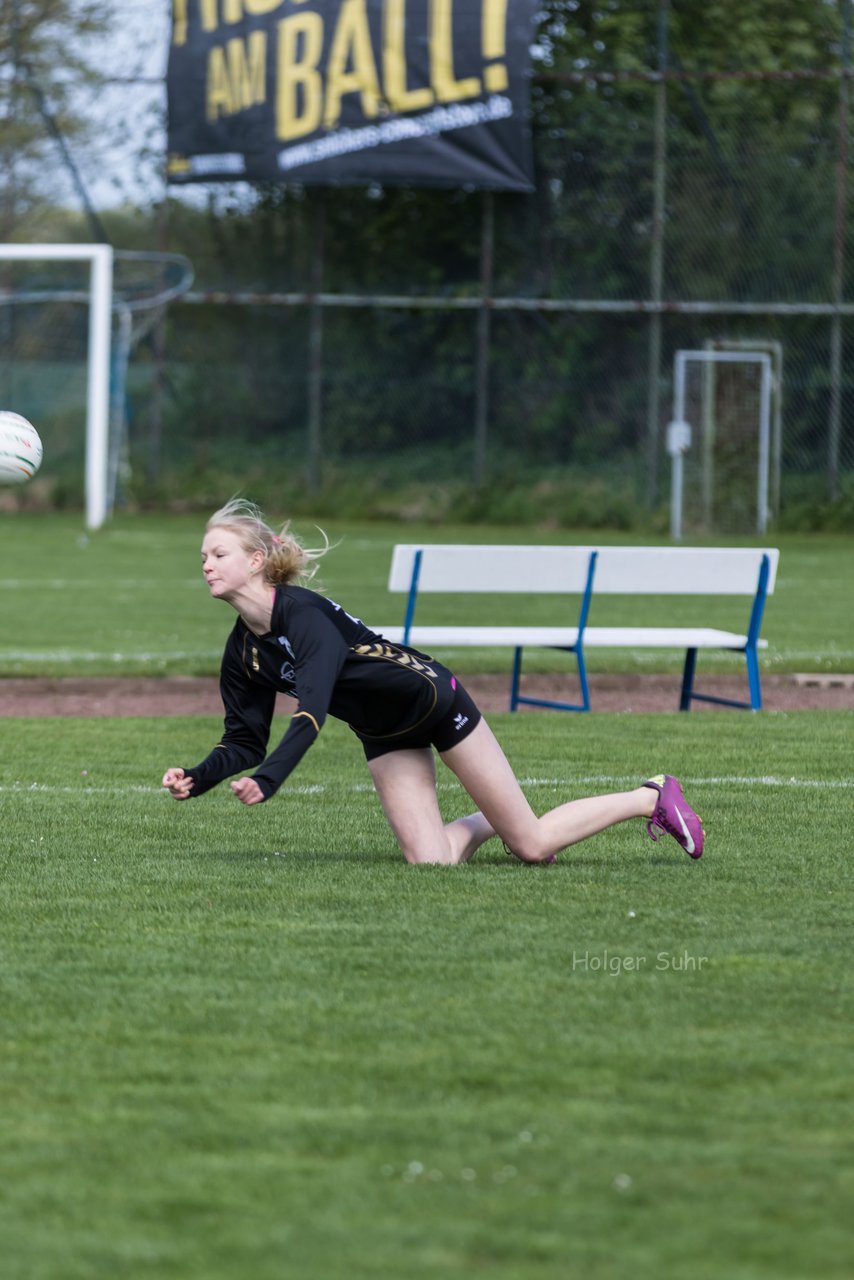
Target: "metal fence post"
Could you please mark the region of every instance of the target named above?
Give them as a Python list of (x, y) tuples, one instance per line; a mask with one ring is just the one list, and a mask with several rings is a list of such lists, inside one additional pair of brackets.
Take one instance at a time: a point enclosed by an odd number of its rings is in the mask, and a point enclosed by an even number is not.
[[(656, 304), (661, 304), (663, 288), (663, 263), (667, 144), (666, 130), (668, 47), (668, 0), (659, 0), (658, 27), (658, 79), (655, 87), (654, 114), (653, 201), (652, 238), (650, 256), (650, 300)], [(648, 491), (650, 505), (654, 505), (658, 496), (659, 470), (660, 376), (662, 337), (662, 319), (660, 310), (654, 310), (650, 318), (648, 356), (647, 413)]]
[(482, 199), (480, 274), (481, 305), (478, 311), (477, 332), (475, 406), (475, 426), (473, 480), (476, 487), (482, 486), (486, 478), (487, 458), (489, 402), (489, 369), (494, 258), (494, 197), (492, 191), (484, 191)]
[(312, 237), (311, 290), (309, 310), (308, 420), (307, 459), (306, 476), (308, 491), (316, 493), (321, 486), (323, 340), (323, 310), (320, 298), (323, 286), (325, 223), (325, 199), (322, 190), (311, 203), (314, 213), (312, 224)]
[(843, 0), (842, 64), (840, 74), (833, 258), (833, 300), (836, 308), (831, 323), (830, 379), (830, 397), (828, 421), (827, 496), (832, 502), (840, 497), (839, 460), (841, 432), (841, 412), (843, 345), (842, 318), (840, 307), (844, 297), (846, 198), (848, 160), (848, 147), (851, 58), (851, 0)]

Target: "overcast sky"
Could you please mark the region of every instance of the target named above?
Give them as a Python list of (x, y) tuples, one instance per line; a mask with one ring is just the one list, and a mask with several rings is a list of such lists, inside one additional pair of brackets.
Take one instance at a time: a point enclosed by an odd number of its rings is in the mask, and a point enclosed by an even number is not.
[[(163, 196), (165, 82), (171, 14), (171, 0), (108, 0), (116, 14), (115, 33), (108, 39), (86, 43), (87, 59), (116, 80), (144, 79), (155, 83), (110, 83), (95, 94), (81, 89), (78, 110), (94, 126), (91, 139), (85, 146), (73, 144), (73, 156), (95, 208), (103, 208), (127, 202), (143, 203)], [(76, 202), (70, 181), (66, 200)]]

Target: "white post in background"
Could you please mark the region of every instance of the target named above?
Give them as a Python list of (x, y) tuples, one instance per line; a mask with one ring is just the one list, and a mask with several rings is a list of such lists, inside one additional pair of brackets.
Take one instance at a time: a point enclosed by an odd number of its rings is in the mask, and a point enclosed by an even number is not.
[(679, 542), (682, 536), (683, 489), (683, 456), (691, 446), (691, 427), (685, 420), (686, 371), (685, 352), (680, 351), (676, 353), (674, 365), (673, 421), (668, 426), (666, 440), (667, 450), (672, 460), (670, 533), (673, 540)]
[(86, 526), (92, 530), (100, 528), (108, 516), (107, 482), (109, 445), (110, 366), (112, 302), (113, 251), (109, 245), (92, 246), (91, 278), (92, 292), (89, 325), (86, 467)]
[(691, 426), (682, 419), (675, 419), (667, 427), (667, 448), (672, 460), (671, 513), (671, 538), (675, 541), (680, 542), (682, 535), (683, 483), (683, 458), (691, 444)]
[(85, 482), (86, 525), (91, 531), (100, 528), (108, 516), (108, 454), (113, 258), (113, 247), (103, 244), (0, 244), (0, 260), (34, 261), (63, 260), (89, 261), (90, 265), (90, 304), (88, 347)]
[(770, 451), (771, 447), (770, 435), (772, 386), (772, 372), (770, 355), (762, 356), (761, 371), (759, 457), (757, 483), (757, 533), (765, 534), (770, 512), (768, 496), (769, 490)]

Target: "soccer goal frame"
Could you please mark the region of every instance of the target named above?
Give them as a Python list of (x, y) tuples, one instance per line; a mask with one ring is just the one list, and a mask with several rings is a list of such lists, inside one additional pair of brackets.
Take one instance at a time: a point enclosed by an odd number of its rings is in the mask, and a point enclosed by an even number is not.
[(692, 444), (691, 426), (686, 420), (686, 389), (688, 364), (696, 361), (707, 370), (718, 364), (753, 364), (760, 366), (759, 420), (758, 427), (758, 460), (756, 490), (756, 533), (765, 534), (769, 518), (769, 485), (771, 442), (771, 411), (773, 372), (771, 356), (766, 352), (746, 350), (711, 350), (707, 348), (698, 350), (681, 349), (674, 355), (673, 418), (667, 431), (667, 448), (672, 460), (671, 487), (671, 537), (675, 542), (682, 538), (684, 456)]
[(104, 244), (0, 244), (0, 261), (88, 261), (90, 268), (87, 374), (85, 475), (85, 516), (87, 529), (96, 530), (105, 523), (109, 509), (108, 491), (111, 342), (113, 287), (113, 248)]

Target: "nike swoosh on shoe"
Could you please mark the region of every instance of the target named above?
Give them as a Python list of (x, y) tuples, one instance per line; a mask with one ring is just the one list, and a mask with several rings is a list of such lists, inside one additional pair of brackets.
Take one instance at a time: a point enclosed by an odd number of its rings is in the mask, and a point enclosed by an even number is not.
[(679, 809), (675, 804), (674, 809), (685, 837), (685, 841), (684, 848), (689, 855), (693, 856), (696, 848), (694, 841)]

